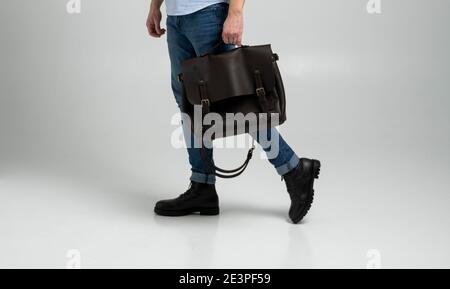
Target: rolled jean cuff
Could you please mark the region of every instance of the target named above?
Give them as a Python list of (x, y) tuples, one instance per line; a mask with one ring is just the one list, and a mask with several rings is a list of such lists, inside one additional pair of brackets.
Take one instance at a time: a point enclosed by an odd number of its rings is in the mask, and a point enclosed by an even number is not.
[(286, 163), (283, 165), (276, 168), (278, 174), (282, 176), (286, 174), (297, 167), (298, 166), (300, 161), (299, 157), (298, 157), (295, 153), (290, 160)]
[(196, 172), (192, 172), (192, 174), (190, 180), (197, 183), (211, 184), (215, 184), (216, 180), (215, 175), (209, 175), (201, 173)]

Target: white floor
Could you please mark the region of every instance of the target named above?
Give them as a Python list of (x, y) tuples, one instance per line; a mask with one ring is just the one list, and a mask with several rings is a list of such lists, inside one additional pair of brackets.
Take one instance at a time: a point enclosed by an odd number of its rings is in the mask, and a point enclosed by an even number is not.
[[(409, 183), (410, 176), (420, 172), (421, 168), (407, 162), (398, 165), (395, 177), (390, 176), (388, 171), (377, 171), (380, 167), (353, 169), (368, 160), (340, 166), (337, 157), (324, 164), (321, 177), (316, 185), (317, 195), (313, 209), (301, 225), (293, 225), (287, 220), (288, 196), (284, 190), (284, 184), (262, 160), (255, 160), (248, 173), (238, 181), (219, 181), (222, 213), (217, 217), (192, 216), (181, 218), (167, 218), (155, 216), (152, 211), (154, 203), (160, 198), (177, 195), (188, 183), (138, 179), (131, 185), (131, 180), (115, 175), (98, 174), (98, 179), (73, 178), (27, 174), (3, 174), (0, 180), (0, 267), (64, 268), (73, 261), (68, 254), (74, 248), (81, 256), (81, 268), (339, 268), (364, 268), (372, 266), (386, 268), (409, 267), (449, 267), (450, 253), (449, 219), (446, 172), (435, 171), (434, 179), (427, 175), (419, 182)], [(425, 189), (428, 185), (434, 192), (432, 197)], [(373, 159), (370, 164), (377, 165)]]

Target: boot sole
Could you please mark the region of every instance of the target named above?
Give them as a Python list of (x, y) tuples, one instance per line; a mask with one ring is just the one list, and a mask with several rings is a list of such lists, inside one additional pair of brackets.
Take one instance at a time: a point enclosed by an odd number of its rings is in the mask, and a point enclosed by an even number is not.
[(299, 217), (291, 221), (295, 224), (299, 223), (305, 216), (306, 216), (310, 209), (314, 201), (314, 181), (315, 179), (319, 179), (321, 165), (320, 161), (316, 160), (312, 160), (313, 164), (312, 171), (313, 169), (312, 175), (313, 177), (310, 183), (310, 194), (308, 198), (308, 202), (306, 207), (303, 210)]
[(210, 208), (182, 210), (163, 210), (155, 208), (154, 211), (157, 215), (163, 216), (176, 217), (185, 216), (193, 214), (199, 213), (200, 215), (209, 216), (219, 215), (220, 211), (221, 210), (217, 207), (218, 208)]

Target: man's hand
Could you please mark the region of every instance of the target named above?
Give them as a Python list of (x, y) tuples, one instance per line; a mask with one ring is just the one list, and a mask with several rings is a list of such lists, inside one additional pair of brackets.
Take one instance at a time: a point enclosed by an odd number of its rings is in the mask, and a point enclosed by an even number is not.
[(245, 0), (231, 0), (229, 10), (228, 16), (224, 24), (222, 36), (224, 43), (229, 44), (234, 44), (240, 46), (242, 45), (243, 25), (243, 8)]
[(227, 18), (224, 24), (222, 36), (224, 43), (229, 44), (234, 44), (240, 46), (242, 45), (243, 25), (243, 17), (241, 13), (237, 14), (233, 13), (230, 13)]
[(165, 34), (166, 30), (162, 28), (161, 28), (160, 24), (162, 19), (162, 15), (160, 9), (162, 2), (163, 1), (157, 0), (156, 1), (152, 1), (146, 24), (148, 31), (148, 32), (152, 37), (159, 38), (163, 35)]

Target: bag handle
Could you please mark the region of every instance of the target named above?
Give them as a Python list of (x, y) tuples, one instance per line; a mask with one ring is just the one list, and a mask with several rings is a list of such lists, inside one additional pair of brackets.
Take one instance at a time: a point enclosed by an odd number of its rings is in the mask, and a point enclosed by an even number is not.
[(252, 146), (249, 150), (247, 154), (247, 157), (243, 164), (237, 168), (229, 170), (223, 169), (219, 167), (215, 166), (215, 165), (212, 160), (208, 156), (206, 152), (206, 150), (203, 145), (200, 150), (201, 157), (204, 163), (207, 167), (206, 171), (208, 171), (212, 174), (218, 177), (226, 179), (234, 178), (240, 176), (246, 169), (249, 163), (252, 158), (255, 147), (254, 138), (252, 142)]
[[(199, 56), (202, 57), (209, 55), (214, 54), (215, 54), (216, 51), (220, 46), (225, 45), (226, 45), (223, 40), (222, 38), (218, 43), (217, 43), (207, 52)], [(237, 49), (243, 47), (249, 47), (249, 45), (242, 45), (238, 47), (235, 48)]]

